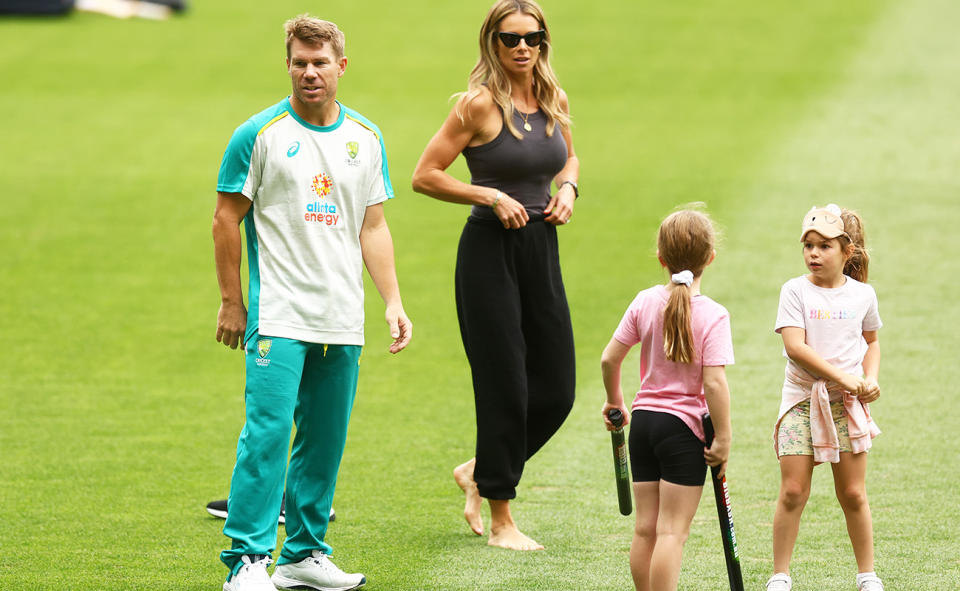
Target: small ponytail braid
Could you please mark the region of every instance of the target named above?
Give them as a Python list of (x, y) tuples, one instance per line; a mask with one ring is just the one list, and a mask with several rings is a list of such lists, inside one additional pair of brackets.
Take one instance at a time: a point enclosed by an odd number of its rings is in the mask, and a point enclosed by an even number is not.
[(843, 273), (856, 280), (865, 283), (867, 282), (870, 257), (865, 245), (865, 235), (861, 216), (856, 211), (843, 208), (841, 215), (846, 236), (840, 236), (841, 244), (845, 250), (852, 247), (852, 253), (844, 266)]

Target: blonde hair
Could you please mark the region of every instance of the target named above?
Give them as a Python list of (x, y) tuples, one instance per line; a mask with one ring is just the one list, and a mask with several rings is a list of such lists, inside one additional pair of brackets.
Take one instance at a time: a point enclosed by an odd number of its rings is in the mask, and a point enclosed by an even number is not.
[(467, 97), (457, 105), (457, 114), (463, 121), (465, 105), (478, 96), (483, 86), (488, 87), (494, 101), (502, 109), (504, 123), (511, 134), (522, 140), (522, 135), (513, 122), (514, 106), (511, 97), (511, 83), (497, 55), (497, 34), (501, 20), (516, 12), (534, 17), (545, 32), (544, 40), (539, 46), (539, 54), (533, 70), (533, 90), (537, 103), (547, 118), (546, 134), (551, 137), (558, 122), (564, 129), (570, 126), (570, 116), (562, 110), (560, 104), (560, 86), (550, 64), (550, 34), (541, 7), (532, 0), (499, 0), (489, 11), (481, 28), (479, 38), (480, 56), (469, 77), (468, 91), (453, 95), (458, 98)]
[(298, 39), (304, 43), (312, 45), (322, 45), (328, 42), (338, 59), (343, 57), (345, 45), (345, 36), (334, 23), (316, 18), (306, 14), (302, 14), (285, 22), (284, 28), (286, 38), (285, 43), (288, 60), (291, 54), (291, 46), (294, 39)]
[[(657, 238), (658, 255), (672, 275), (688, 269), (695, 277), (699, 277), (710, 260), (714, 250), (716, 232), (710, 219), (705, 213), (685, 208), (670, 215), (660, 225)], [(680, 363), (692, 363), (696, 357), (691, 326), (691, 288), (684, 284), (674, 284), (664, 311), (663, 326), (664, 354), (668, 360)]]
[(870, 258), (865, 245), (865, 235), (861, 216), (856, 211), (842, 208), (840, 217), (843, 221), (845, 234), (838, 237), (844, 250), (852, 249), (850, 256), (844, 264), (843, 273), (858, 281), (866, 283), (868, 279), (868, 270)]

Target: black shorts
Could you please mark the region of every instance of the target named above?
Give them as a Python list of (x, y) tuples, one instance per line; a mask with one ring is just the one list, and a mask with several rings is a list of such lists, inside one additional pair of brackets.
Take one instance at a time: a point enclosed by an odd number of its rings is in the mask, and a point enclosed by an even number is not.
[(706, 463), (704, 457), (704, 443), (698, 439), (683, 421), (672, 414), (638, 409), (633, 411), (629, 437), (629, 447), (633, 482), (663, 481), (686, 486), (703, 486), (706, 474)]

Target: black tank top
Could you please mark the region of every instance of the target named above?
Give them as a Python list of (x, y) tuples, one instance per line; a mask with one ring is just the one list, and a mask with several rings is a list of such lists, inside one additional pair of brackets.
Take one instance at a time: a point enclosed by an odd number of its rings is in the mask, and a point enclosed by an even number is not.
[[(463, 153), (470, 171), (472, 184), (498, 189), (521, 203), (531, 215), (542, 215), (550, 199), (552, 179), (562, 170), (567, 160), (567, 147), (559, 125), (555, 126), (552, 137), (546, 135), (546, 117), (539, 109), (525, 119), (533, 129), (529, 133), (523, 129), (524, 119), (514, 110), (514, 123), (523, 137), (522, 141), (512, 135), (504, 124), (499, 134), (492, 141), (478, 146), (464, 148)], [(498, 220), (491, 207), (473, 206), (472, 216), (484, 219)]]

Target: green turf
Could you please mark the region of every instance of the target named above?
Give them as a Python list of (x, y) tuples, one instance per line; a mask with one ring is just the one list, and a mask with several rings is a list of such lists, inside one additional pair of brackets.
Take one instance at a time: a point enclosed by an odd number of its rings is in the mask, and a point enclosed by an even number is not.
[[(778, 402), (783, 360), (772, 328), (780, 284), (803, 270), (795, 231), (809, 206), (834, 201), (862, 211), (874, 257), (871, 278), (880, 295), (883, 397), (872, 409), (884, 433), (876, 442), (868, 478), (875, 521), (878, 570), (890, 589), (955, 589), (960, 576), (954, 442), (957, 423), (950, 406), (960, 374), (951, 352), (960, 315), (951, 303), (958, 239), (956, 103), (959, 7), (948, 0), (622, 2), (588, 8), (571, 0), (545, 2), (555, 42), (555, 67), (571, 99), (582, 178), (574, 222), (560, 232), (563, 264), (578, 343), (578, 403), (556, 438), (528, 465), (514, 510), (522, 528), (548, 547), (544, 553), (520, 554), (489, 548), (466, 529), (450, 469), (471, 455), (474, 438), (469, 374), (456, 328), (452, 283), (455, 244), (466, 210), (410, 193), (409, 176), (420, 152), (449, 109), (448, 96), (462, 88), (476, 55), (476, 36), (487, 2), (341, 2), (323, 14), (347, 31), (349, 64), (339, 97), (379, 124), (385, 134), (397, 199), (387, 207), (407, 310), (416, 324), (414, 344), (398, 357), (389, 357), (381, 304), (368, 289), (368, 344), (329, 536), (339, 566), (366, 572), (371, 590), (463, 589), (600, 590), (631, 587), (626, 563), (631, 521), (617, 515), (608, 436), (600, 425), (599, 353), (635, 292), (662, 278), (651, 251), (657, 221), (680, 203), (703, 200), (726, 232), (717, 261), (704, 278), (704, 290), (732, 311), (737, 364), (729, 369), (736, 434), (730, 478), (747, 587), (760, 589), (771, 568), (771, 523), (779, 476), (769, 437)], [(242, 359), (213, 340), (218, 301), (210, 235), (215, 173), (232, 128), (287, 93), (281, 33), (283, 19), (321, 6), (304, 2), (241, 3), (207, 0), (168, 23), (121, 21), (81, 13), (64, 19), (0, 19), (0, 310), (3, 353), (0, 375), (0, 590), (218, 589), (225, 573), (215, 555), (227, 542), (202, 506), (226, 493), (242, 411)], [(799, 589), (851, 589), (855, 566), (827, 467), (818, 469), (792, 567)], [(725, 587), (713, 501), (706, 494), (687, 545), (680, 589), (707, 591)], [(624, 376), (635, 387), (635, 365)]]

